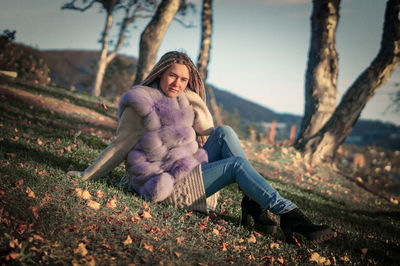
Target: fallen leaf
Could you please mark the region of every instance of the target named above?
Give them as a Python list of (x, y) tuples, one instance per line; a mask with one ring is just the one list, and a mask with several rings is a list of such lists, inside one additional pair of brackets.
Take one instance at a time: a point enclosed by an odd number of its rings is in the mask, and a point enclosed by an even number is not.
[(87, 204), (87, 206), (95, 210), (99, 210), (100, 208), (100, 204), (98, 202), (91, 200), (89, 200)]
[(280, 247), (279, 243), (273, 243), (275, 242), (271, 243), (270, 243), (269, 247), (271, 248), (269, 249), (277, 248), (275, 249), (280, 249)]
[(284, 260), (283, 257), (280, 257), (275, 260), (280, 264), (284, 264)]
[(33, 238), (34, 240), (38, 240), (43, 242), (44, 240), (40, 235), (34, 234), (33, 233)]
[(96, 195), (98, 198), (102, 198), (104, 195), (104, 191), (98, 190), (96, 191)]
[(84, 260), (85, 260), (85, 265), (88, 266), (95, 266), (96, 264), (95, 259), (94, 257), (90, 255), (91, 256), (86, 256)]
[(364, 248), (362, 249), (361, 250), (362, 254), (364, 254), (364, 255), (368, 252), (368, 248)]
[(114, 197), (112, 198), (107, 200), (106, 207), (109, 208), (116, 208), (117, 206), (117, 202), (115, 198)]
[(78, 254), (84, 257), (85, 256), (86, 256), (88, 252), (86, 248), (86, 245), (83, 243), (79, 243), (78, 246), (78, 248), (74, 249), (74, 253), (77, 254)]
[(101, 106), (106, 110), (108, 110), (107, 106), (102, 102), (100, 102)]
[(255, 244), (257, 242), (256, 238), (252, 233), (248, 239), (248, 242), (251, 243)]
[(341, 256), (339, 260), (346, 262), (350, 262), (350, 260), (348, 256), (346, 255), (342, 257)]
[(148, 205), (144, 200), (142, 203), (144, 210), (149, 211), (150, 213), (150, 209)]
[(263, 235), (255, 231), (252, 232), (258, 237), (263, 237)]
[(35, 206), (30, 206), (29, 208), (32, 212), (34, 216), (35, 219), (37, 220), (39, 217), (37, 210), (38, 212), (38, 208)]
[(15, 260), (19, 255), (20, 254), (16, 252), (13, 252), (9, 253), (6, 257), (6, 261), (13, 260)]
[(16, 153), (6, 153), (6, 156), (10, 158), (16, 158)]
[(15, 184), (17, 188), (22, 189), (23, 187), (24, 180), (23, 179), (19, 179), (21, 180), (18, 180)]
[(220, 233), (217, 229), (213, 229), (213, 233), (218, 236)]
[(123, 241), (123, 245), (125, 246), (133, 243), (132, 239), (129, 234), (126, 239), (126, 240)]
[(313, 252), (315, 253), (312, 253), (310, 258), (310, 262), (316, 262), (318, 264), (325, 264), (330, 261), (326, 258), (322, 256), (320, 256), (317, 252)]
[(40, 139), (39, 137), (37, 140), (38, 145), (42, 146), (44, 144)]
[(82, 199), (87, 200), (91, 199), (92, 196), (91, 195), (89, 191), (88, 190), (84, 190), (80, 188), (75, 188), (75, 191), (78, 197)]
[(164, 212), (163, 213), (163, 218), (166, 219), (170, 216)]
[(0, 189), (0, 196), (3, 196), (5, 193), (6, 192), (2, 189)]
[(152, 219), (152, 215), (148, 212), (147, 211), (143, 211), (139, 214), (141, 218), (148, 219)]
[(150, 252), (153, 252), (154, 250), (154, 246), (150, 244), (148, 244), (144, 242), (143, 245), (144, 248)]
[(178, 237), (177, 236), (176, 241), (178, 245), (182, 244), (182, 242), (184, 239), (184, 237)]
[(181, 257), (182, 253), (178, 252), (174, 252), (174, 254), (177, 258)]
[(22, 244), (21, 242), (20, 244), (18, 239), (11, 239), (9, 243), (9, 247), (14, 248), (12, 249), (17, 248), (22, 248)]
[(28, 187), (26, 188), (26, 192), (28, 196), (28, 197), (32, 198), (36, 198), (36, 196), (34, 192), (32, 191), (30, 187)]
[(223, 251), (227, 251), (228, 249), (227, 250), (228, 244), (229, 243), (223, 242), (222, 243), (220, 247), (221, 250)]
[(27, 225), (25, 224), (21, 224), (16, 227), (16, 232), (21, 235), (24, 233), (27, 228)]

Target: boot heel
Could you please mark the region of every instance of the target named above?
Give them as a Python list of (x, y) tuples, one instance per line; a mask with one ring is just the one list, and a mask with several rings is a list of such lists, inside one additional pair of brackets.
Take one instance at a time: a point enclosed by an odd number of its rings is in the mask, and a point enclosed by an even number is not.
[(283, 232), (285, 236), (287, 242), (291, 244), (296, 244), (296, 242), (293, 237), (294, 237), (294, 233), (291, 229), (287, 228), (286, 229), (282, 229)]
[(248, 211), (246, 209), (242, 208), (242, 214), (241, 221), (241, 225), (244, 226), (252, 227), (253, 225), (253, 221), (252, 217)]

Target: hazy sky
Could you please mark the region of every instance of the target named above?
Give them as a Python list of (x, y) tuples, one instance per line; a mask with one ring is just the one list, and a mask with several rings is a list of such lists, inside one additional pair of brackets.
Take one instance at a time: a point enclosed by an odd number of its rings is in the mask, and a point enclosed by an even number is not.
[[(304, 110), (304, 80), (310, 36), (310, 17), (312, 9), (312, 0), (213, 0), (214, 19), (211, 57), (208, 82), (218, 87), (265, 106), (275, 111), (302, 115)], [(0, 30), (7, 29), (17, 30), (17, 41), (42, 49), (100, 49), (99, 38), (104, 25), (105, 13), (99, 12), (100, 8), (96, 6), (84, 13), (59, 9), (68, 0), (0, 0)], [(339, 24), (336, 37), (339, 59), (338, 100), (364, 69), (369, 65), (376, 55), (380, 45), (386, 0), (342, 0)], [(199, 10), (187, 20), (196, 26), (192, 28), (185, 28), (176, 22), (172, 23), (160, 47), (159, 56), (170, 50), (185, 50), (195, 62), (198, 56), (200, 37), (200, 0), (194, 0)], [(361, 118), (379, 119), (400, 125), (400, 114), (385, 111), (390, 103), (390, 94), (396, 91), (394, 84), (400, 82), (400, 70), (397, 69), (385, 86), (381, 87), (361, 114)], [(142, 20), (135, 24), (137, 28), (131, 27), (129, 42), (120, 53), (134, 56), (138, 55), (139, 36), (147, 20)]]

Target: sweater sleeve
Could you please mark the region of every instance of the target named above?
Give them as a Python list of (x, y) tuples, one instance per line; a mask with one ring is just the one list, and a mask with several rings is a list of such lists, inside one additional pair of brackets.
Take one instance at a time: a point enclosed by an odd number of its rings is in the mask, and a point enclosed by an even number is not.
[(201, 136), (206, 136), (211, 134), (211, 133), (214, 129), (214, 125), (212, 116), (208, 109), (208, 108), (205, 103), (200, 97), (199, 95), (194, 92), (190, 90), (185, 90), (185, 93), (189, 101), (193, 108), (195, 115), (193, 127), (197, 134)]
[(110, 143), (101, 153), (97, 158), (94, 163), (87, 168), (82, 174), (82, 178), (85, 180), (90, 179), (94, 179), (102, 176), (114, 169), (117, 166), (124, 160), (129, 152), (136, 144), (139, 140), (143, 132), (143, 126), (141, 118), (132, 107), (127, 107), (122, 114), (119, 123), (115, 140)]

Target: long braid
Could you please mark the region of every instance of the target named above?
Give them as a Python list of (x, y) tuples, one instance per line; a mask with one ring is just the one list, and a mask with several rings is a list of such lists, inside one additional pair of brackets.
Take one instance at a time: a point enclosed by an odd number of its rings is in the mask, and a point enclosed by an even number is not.
[[(158, 80), (161, 76), (172, 64), (177, 63), (187, 66), (189, 73), (189, 77), (188, 88), (198, 94), (203, 101), (206, 102), (205, 88), (204, 83), (199, 72), (197, 68), (189, 57), (185, 53), (176, 51), (171, 51), (163, 55), (153, 68), (149, 74), (146, 78), (141, 84), (147, 86)], [(202, 147), (207, 139), (203, 136), (197, 136), (197, 140)]]

